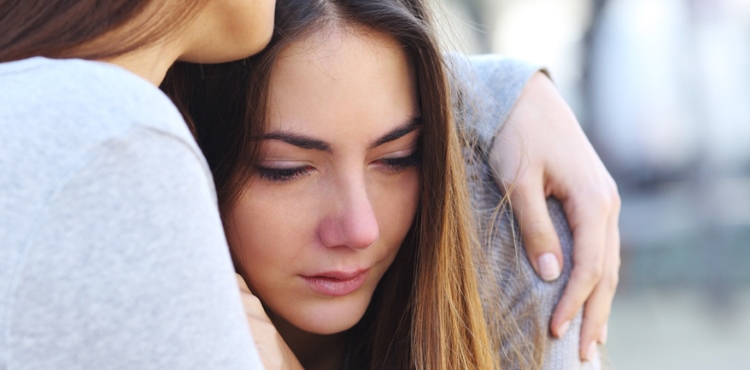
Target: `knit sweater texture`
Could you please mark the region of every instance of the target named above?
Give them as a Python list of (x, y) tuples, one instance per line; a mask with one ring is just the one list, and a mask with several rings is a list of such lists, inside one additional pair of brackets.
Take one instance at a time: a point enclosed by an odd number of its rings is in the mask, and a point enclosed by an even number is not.
[(503, 134), (502, 128), (528, 80), (537, 72), (547, 73), (541, 67), (521, 60), (494, 55), (471, 56), (449, 55), (453, 80), (454, 109), (459, 129), (471, 143), (464, 151), (466, 159), (468, 180), (474, 214), (479, 227), (479, 237), (491, 261), (495, 279), (506, 300), (500, 303), (501, 312), (513, 318), (526, 337), (543, 337), (543, 369), (580, 369), (591, 370), (601, 368), (599, 357), (590, 362), (582, 362), (579, 358), (579, 336), (581, 327), (582, 313), (578, 314), (563, 337), (558, 339), (551, 337), (549, 327), (552, 313), (569, 279), (572, 265), (573, 241), (570, 229), (561, 205), (557, 200), (550, 198), (547, 202), (551, 218), (561, 242), (564, 259), (564, 265), (560, 278), (551, 282), (544, 281), (534, 271), (528, 259), (518, 225), (509, 206), (500, 204), (504, 195), (495, 181), (487, 159), (495, 137)]

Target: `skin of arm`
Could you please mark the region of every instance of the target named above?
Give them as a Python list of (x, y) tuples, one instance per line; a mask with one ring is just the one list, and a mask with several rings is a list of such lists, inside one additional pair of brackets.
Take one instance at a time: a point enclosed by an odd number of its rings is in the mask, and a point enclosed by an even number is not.
[(532, 266), (544, 280), (555, 280), (561, 273), (563, 261), (561, 246), (548, 212), (545, 198), (554, 197), (561, 201), (574, 238), (573, 267), (571, 278), (554, 312), (550, 325), (553, 336), (562, 337), (580, 308), (585, 305), (580, 344), (580, 354), (583, 359), (592, 358), (597, 343), (605, 343), (607, 336), (607, 322), (618, 281), (620, 261), (619, 253), (620, 243), (618, 222), (620, 207), (620, 199), (616, 185), (583, 132), (576, 118), (546, 74), (536, 73), (527, 83), (501, 131), (494, 138), (489, 155), (489, 162), (499, 186), (509, 192), (511, 201)]

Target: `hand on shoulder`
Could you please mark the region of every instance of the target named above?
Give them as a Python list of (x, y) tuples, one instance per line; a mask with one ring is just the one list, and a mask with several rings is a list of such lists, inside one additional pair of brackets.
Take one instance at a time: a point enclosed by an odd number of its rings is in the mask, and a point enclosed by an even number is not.
[(553, 280), (560, 276), (563, 265), (562, 250), (546, 205), (546, 197), (556, 197), (561, 201), (573, 235), (573, 265), (570, 280), (554, 312), (550, 326), (554, 336), (562, 336), (579, 310), (584, 306), (584, 319), (581, 331), (580, 355), (585, 359), (591, 357), (597, 342), (606, 343), (607, 322), (618, 281), (620, 261), (620, 242), (618, 222), (620, 209), (620, 199), (616, 185), (586, 137), (576, 118), (548, 77), (542, 73), (536, 73), (528, 82), (500, 133), (495, 137), (489, 157), (499, 186), (509, 191), (514, 212), (520, 223), (521, 234), (533, 267), (544, 280)]

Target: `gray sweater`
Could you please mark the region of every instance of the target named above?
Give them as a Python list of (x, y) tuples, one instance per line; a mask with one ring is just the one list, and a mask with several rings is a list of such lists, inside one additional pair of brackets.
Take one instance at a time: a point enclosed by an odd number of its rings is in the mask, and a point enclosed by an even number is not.
[(494, 181), (487, 160), (493, 139), (497, 135), (530, 77), (537, 72), (542, 71), (540, 67), (515, 59), (492, 55), (466, 57), (452, 54), (449, 59), (452, 65), (456, 119), (460, 129), (474, 144), (465, 150), (469, 188), (482, 243), (486, 247), (492, 263), (495, 277), (507, 301), (500, 303), (501, 310), (515, 320), (524, 334), (531, 337), (538, 336), (544, 339), (544, 369), (599, 369), (600, 365), (598, 358), (591, 362), (580, 362), (579, 357), (579, 338), (582, 315), (578, 314), (564, 338), (554, 339), (549, 333), (549, 324), (552, 313), (570, 276), (572, 261), (572, 236), (560, 203), (552, 198), (547, 201), (551, 216), (563, 248), (564, 266), (561, 277), (553, 282), (545, 282), (535, 273), (528, 259), (515, 221), (509, 207), (498, 208), (503, 195)]
[(89, 61), (36, 58), (0, 64), (0, 264), (0, 370), (43, 369), (240, 369), (262, 368), (244, 316), (219, 215), (210, 171), (179, 113), (164, 94), (140, 77), (112, 65)]

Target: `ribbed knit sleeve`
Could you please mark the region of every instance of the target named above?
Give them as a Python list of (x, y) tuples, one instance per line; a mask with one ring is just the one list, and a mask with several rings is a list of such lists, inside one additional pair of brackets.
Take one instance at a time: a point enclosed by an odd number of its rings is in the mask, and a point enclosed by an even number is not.
[[(543, 369), (600, 369), (600, 361), (580, 362), (578, 349), (582, 315), (578, 314), (563, 338), (555, 339), (550, 335), (549, 326), (552, 314), (570, 276), (572, 263), (572, 235), (561, 205), (557, 200), (549, 199), (547, 203), (553, 223), (561, 241), (564, 259), (564, 268), (560, 278), (552, 282), (544, 282), (534, 271), (528, 259), (516, 221), (509, 206), (500, 206), (503, 194), (496, 184), (486, 158), (494, 137), (507, 119), (510, 112), (529, 78), (542, 68), (519, 60), (495, 56), (466, 57), (451, 55), (449, 59), (452, 65), (456, 121), (465, 137), (476, 143), (465, 148), (467, 171), (474, 215), (479, 227), (479, 237), (491, 261), (494, 279), (484, 279), (482, 283), (497, 283), (505, 300), (499, 303), (501, 312), (514, 320), (523, 334), (516, 340), (529, 341), (534, 338), (541, 339), (537, 344), (543, 352)], [(519, 368), (518, 364), (506, 364), (505, 368)]]

